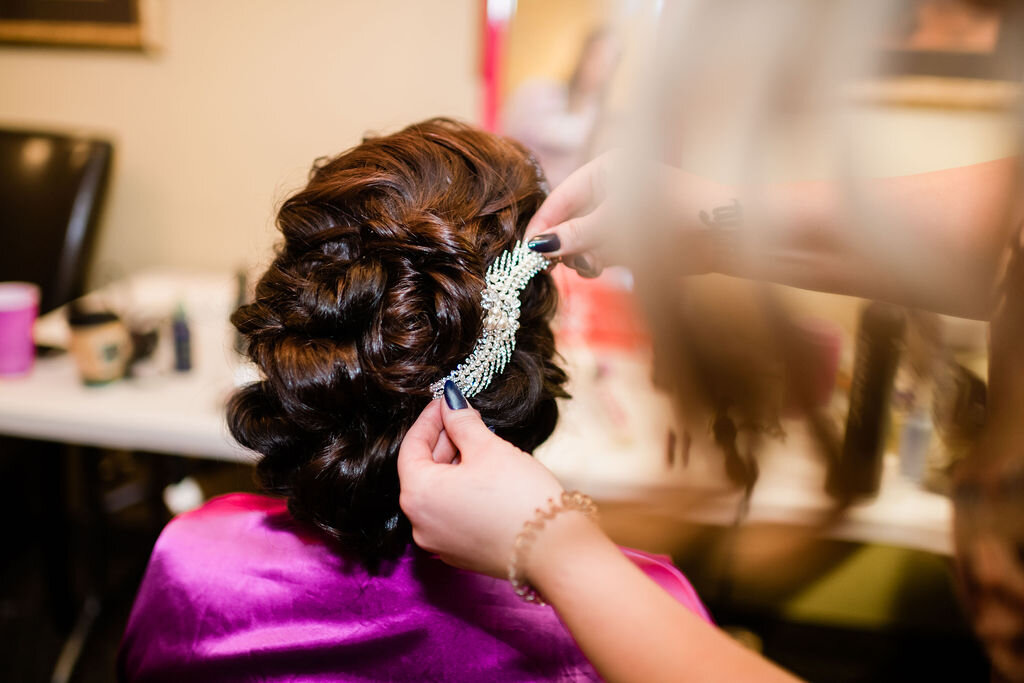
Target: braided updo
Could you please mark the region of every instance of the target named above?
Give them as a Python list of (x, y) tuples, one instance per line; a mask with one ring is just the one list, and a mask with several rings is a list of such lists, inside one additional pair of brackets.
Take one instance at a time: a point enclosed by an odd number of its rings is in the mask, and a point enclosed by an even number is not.
[[(402, 552), (411, 539), (408, 523), (400, 511), (396, 457), (405, 433), (431, 398), (429, 386), (468, 356), (482, 328), (480, 297), (488, 264), (523, 236), (526, 224), (545, 197), (544, 179), (535, 163), (518, 143), (450, 120), (434, 118), (388, 136), (370, 138), (338, 156), (314, 166), (308, 185), (283, 203), (276, 220), (284, 238), (273, 262), (257, 284), (254, 302), (235, 311), (231, 321), (248, 341), (248, 352), (264, 379), (239, 390), (228, 403), (228, 422), (235, 440), (260, 454), (256, 477), (267, 491), (286, 496), (293, 517), (314, 524), (338, 540), (343, 550), (371, 567)], [(558, 300), (551, 276), (541, 272), (524, 289), (516, 348), (504, 371), (472, 403), (495, 433), (529, 453), (549, 436), (558, 418), (555, 398), (564, 396), (565, 374), (555, 362), (554, 340), (549, 324)]]

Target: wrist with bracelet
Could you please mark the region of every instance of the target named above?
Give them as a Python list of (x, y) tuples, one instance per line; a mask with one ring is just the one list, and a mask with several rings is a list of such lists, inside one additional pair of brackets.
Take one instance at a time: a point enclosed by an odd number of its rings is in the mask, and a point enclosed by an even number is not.
[(526, 559), (538, 536), (546, 524), (563, 512), (578, 511), (595, 522), (597, 518), (597, 506), (589, 496), (578, 491), (562, 492), (558, 500), (549, 498), (545, 508), (538, 508), (533, 518), (525, 522), (522, 529), (516, 537), (513, 544), (513, 551), (508, 568), (508, 579), (515, 593), (525, 601), (542, 606), (547, 604), (536, 590), (526, 581), (525, 570)]

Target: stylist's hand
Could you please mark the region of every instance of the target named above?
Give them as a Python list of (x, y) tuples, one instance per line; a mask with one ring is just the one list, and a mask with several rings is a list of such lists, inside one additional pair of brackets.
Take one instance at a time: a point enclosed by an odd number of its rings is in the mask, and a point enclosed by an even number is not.
[(526, 521), (534, 517), (536, 509), (545, 506), (549, 498), (559, 498), (563, 489), (550, 471), (532, 457), (490, 432), (475, 410), (471, 408), (453, 383), (448, 383), (444, 399), (432, 401), (407, 433), (398, 455), (398, 471), (401, 483), (400, 506), (412, 523), (414, 541), (424, 550), (437, 553), (450, 564), (499, 577), (505, 577), (515, 538)]
[(607, 234), (613, 229), (611, 212), (605, 204), (609, 177), (618, 157), (613, 153), (605, 153), (576, 170), (554, 189), (535, 214), (526, 228), (525, 237), (530, 248), (547, 256), (561, 258), (563, 263), (585, 277), (597, 277), (607, 261), (607, 255), (602, 248)]
[[(551, 258), (557, 258), (584, 277), (596, 277), (606, 265), (622, 265), (629, 259), (622, 259), (629, 251), (664, 248), (680, 249), (675, 263), (688, 274), (712, 271), (712, 254), (707, 221), (724, 209), (728, 210), (735, 194), (734, 189), (660, 163), (645, 162), (618, 152), (609, 152), (580, 167), (553, 190), (532, 218), (525, 231), (525, 238), (530, 248)], [(666, 229), (677, 241), (656, 239), (647, 231)], [(626, 176), (634, 179), (631, 184), (621, 182)], [(622, 189), (614, 194), (609, 190), (613, 185)], [(624, 196), (630, 193), (644, 196)], [(685, 257), (685, 265), (678, 260)]]

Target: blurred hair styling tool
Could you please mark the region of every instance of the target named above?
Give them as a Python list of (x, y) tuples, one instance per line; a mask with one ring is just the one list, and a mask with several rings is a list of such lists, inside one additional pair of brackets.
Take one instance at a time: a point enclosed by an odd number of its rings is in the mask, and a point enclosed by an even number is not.
[(832, 465), (826, 478), (826, 490), (839, 500), (875, 496), (880, 486), (886, 434), (889, 422), (890, 401), (906, 324), (905, 312), (901, 308), (881, 302), (872, 302), (865, 307), (861, 314), (856, 345), (854, 366), (845, 436), (839, 457)]

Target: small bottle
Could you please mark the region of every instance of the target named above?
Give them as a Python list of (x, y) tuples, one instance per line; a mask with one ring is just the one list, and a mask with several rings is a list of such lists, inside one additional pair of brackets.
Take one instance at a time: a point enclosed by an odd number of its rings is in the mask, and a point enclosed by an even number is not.
[(825, 486), (830, 494), (841, 499), (867, 497), (876, 494), (880, 485), (886, 436), (889, 423), (890, 401), (906, 323), (905, 314), (899, 307), (879, 302), (871, 302), (862, 312), (858, 331), (847, 421), (843, 445), (838, 459), (829, 468)]
[[(236, 282), (236, 292), (235, 311), (249, 302), (248, 276), (247, 271), (243, 268), (239, 268), (236, 272), (235, 276)], [(239, 355), (244, 356), (246, 352), (247, 342), (243, 334), (236, 328), (234, 334), (234, 349)]]
[(930, 404), (918, 404), (904, 423), (900, 438), (899, 451), (899, 467), (901, 475), (917, 484), (922, 484), (924, 477), (928, 454), (931, 448), (934, 425), (931, 415)]
[(174, 369), (179, 372), (186, 372), (192, 370), (191, 343), (191, 334), (183, 304), (179, 303), (172, 320), (172, 328), (174, 344)]

